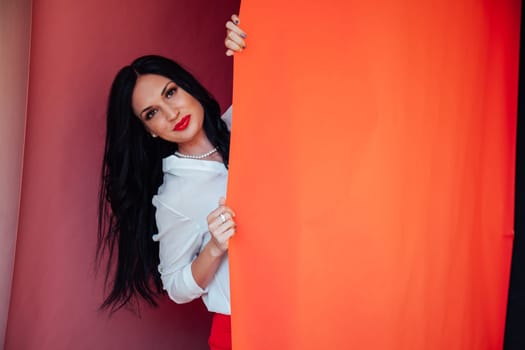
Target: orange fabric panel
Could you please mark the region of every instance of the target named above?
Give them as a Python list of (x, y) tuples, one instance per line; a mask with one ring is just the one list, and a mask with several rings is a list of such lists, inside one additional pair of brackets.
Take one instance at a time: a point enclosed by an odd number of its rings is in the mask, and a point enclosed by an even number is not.
[(249, 36), (248, 50), (235, 58), (233, 134), (228, 202), (237, 212), (238, 231), (231, 246), (233, 344), (235, 349), (501, 349), (513, 232), (513, 204), (520, 2), (505, 0), (421, 0), (388, 1), (334, 0), (297, 2), (244, 0), (241, 6), (242, 24)]

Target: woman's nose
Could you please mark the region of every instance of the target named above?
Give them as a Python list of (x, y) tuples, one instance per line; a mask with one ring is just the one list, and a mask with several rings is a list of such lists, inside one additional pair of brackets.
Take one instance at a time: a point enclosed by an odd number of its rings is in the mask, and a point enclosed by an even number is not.
[(175, 108), (172, 106), (166, 106), (166, 115), (169, 120), (172, 120), (177, 118), (180, 112), (177, 108)]

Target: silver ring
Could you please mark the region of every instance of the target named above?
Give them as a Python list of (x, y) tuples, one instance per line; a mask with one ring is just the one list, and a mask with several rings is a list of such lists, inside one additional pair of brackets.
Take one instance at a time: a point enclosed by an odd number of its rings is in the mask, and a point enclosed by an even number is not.
[(221, 212), (220, 217), (222, 221), (223, 224), (226, 220), (226, 218), (224, 214), (222, 213)]

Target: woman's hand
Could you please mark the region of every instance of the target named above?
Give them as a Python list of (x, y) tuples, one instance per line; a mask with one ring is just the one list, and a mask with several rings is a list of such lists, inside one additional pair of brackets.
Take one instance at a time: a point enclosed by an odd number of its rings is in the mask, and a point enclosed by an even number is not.
[(237, 15), (233, 14), (231, 18), (226, 24), (227, 34), (225, 40), (225, 45), (227, 49), (226, 54), (228, 56), (232, 56), (236, 52), (242, 52), (246, 47), (245, 40), (247, 36), (245, 32), (239, 27), (240, 21)]
[(234, 234), (236, 225), (233, 219), (235, 215), (233, 211), (225, 205), (225, 198), (221, 197), (219, 200), (219, 207), (210, 213), (207, 218), (209, 231), (211, 234), (211, 238), (210, 243), (212, 244), (211, 251), (212, 255), (219, 256), (223, 255), (228, 249), (229, 240)]

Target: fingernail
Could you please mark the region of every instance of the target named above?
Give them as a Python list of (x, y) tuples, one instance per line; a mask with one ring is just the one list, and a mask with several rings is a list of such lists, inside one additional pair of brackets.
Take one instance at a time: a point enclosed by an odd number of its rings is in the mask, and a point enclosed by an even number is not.
[(246, 45), (245, 45), (241, 48), (246, 49)]
[(239, 22), (239, 20), (237, 19), (233, 21), (235, 22), (233, 23), (238, 24)]
[(240, 35), (244, 40), (247, 36), (247, 34), (243, 33), (241, 33)]

